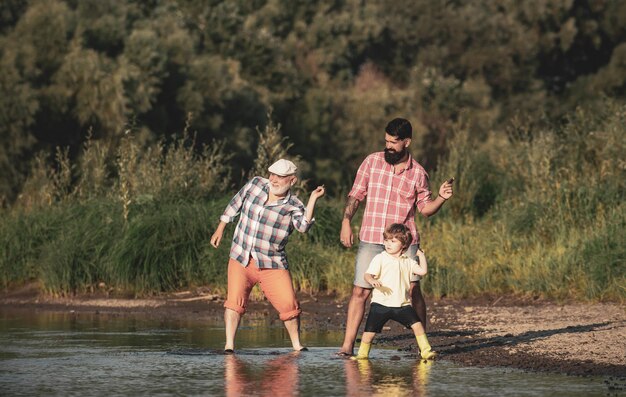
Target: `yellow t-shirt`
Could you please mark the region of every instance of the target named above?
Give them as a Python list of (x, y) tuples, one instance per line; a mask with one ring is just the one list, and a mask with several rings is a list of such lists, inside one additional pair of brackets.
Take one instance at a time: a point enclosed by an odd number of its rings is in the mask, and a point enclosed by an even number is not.
[(410, 283), (412, 274), (419, 272), (420, 268), (418, 262), (404, 254), (397, 258), (389, 255), (385, 250), (373, 258), (366, 272), (374, 276), (382, 283), (382, 287), (377, 287), (373, 289), (371, 302), (377, 303), (389, 307), (399, 307), (411, 304), (410, 293)]

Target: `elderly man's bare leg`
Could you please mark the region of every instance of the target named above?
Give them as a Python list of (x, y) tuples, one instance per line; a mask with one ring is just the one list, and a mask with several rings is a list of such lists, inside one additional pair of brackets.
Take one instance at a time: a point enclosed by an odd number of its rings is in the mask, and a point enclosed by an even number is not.
[(301, 345), (299, 331), (300, 333), (300, 318), (299, 316), (292, 319), (284, 321), (285, 328), (286, 328), (288, 333), (291, 340), (292, 346), (295, 351), (303, 351), (303, 349), (308, 350), (303, 346)]
[(234, 351), (234, 342), (237, 330), (240, 322), (241, 316), (240, 314), (233, 310), (226, 308), (224, 313), (224, 317), (226, 334), (226, 341), (224, 351), (230, 353)]

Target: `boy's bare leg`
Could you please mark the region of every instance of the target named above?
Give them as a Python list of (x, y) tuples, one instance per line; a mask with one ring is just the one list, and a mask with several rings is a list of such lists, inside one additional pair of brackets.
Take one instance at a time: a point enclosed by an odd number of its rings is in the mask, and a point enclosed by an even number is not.
[(353, 287), (351, 298), (348, 305), (346, 325), (346, 329), (343, 343), (339, 354), (353, 354), (353, 350), (359, 327), (363, 319), (367, 300), (372, 290), (356, 286)]
[(293, 349), (299, 352), (303, 347), (300, 342), (299, 336), (300, 324), (300, 318), (299, 316), (292, 319), (284, 321), (284, 324), (290, 337)]
[(417, 282), (412, 282), (411, 285), (410, 296), (411, 294), (411, 302), (412, 306), (421, 322), (425, 331), (427, 323), (426, 312), (426, 304), (422, 294), (419, 281)]
[(425, 332), (424, 328), (420, 322), (416, 322), (418, 323), (414, 323), (411, 327), (413, 331), (415, 336), (420, 336), (425, 334)]
[(234, 342), (239, 323), (240, 323), (241, 315), (235, 311), (230, 309), (226, 308), (224, 313), (224, 317), (226, 334), (226, 341), (224, 349), (227, 350), (234, 350)]
[(364, 332), (362, 336), (361, 341), (367, 343), (372, 343), (373, 340), (376, 334), (375, 332)]

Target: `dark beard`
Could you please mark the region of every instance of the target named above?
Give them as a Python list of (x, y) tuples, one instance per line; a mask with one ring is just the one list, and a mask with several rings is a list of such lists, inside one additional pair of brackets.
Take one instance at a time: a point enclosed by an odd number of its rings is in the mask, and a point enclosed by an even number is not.
[(395, 165), (396, 164), (405, 157), (405, 156), (407, 152), (406, 146), (403, 150), (398, 152), (387, 149), (384, 150), (384, 157), (385, 161), (391, 165)]

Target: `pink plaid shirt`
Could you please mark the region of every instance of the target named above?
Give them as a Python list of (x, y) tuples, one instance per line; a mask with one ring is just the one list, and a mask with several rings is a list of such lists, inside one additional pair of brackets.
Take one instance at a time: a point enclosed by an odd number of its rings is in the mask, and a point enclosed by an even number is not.
[(383, 234), (385, 227), (393, 223), (400, 223), (406, 225), (413, 235), (413, 244), (419, 244), (419, 236), (415, 223), (415, 207), (421, 212), (425, 204), (432, 201), (429, 186), (428, 174), (409, 154), (408, 167), (398, 175), (394, 174), (393, 166), (386, 162), (384, 158), (384, 152), (377, 152), (368, 156), (359, 167), (354, 183), (349, 195), (362, 202), (366, 197), (367, 200), (359, 237), (364, 242), (378, 244), (383, 244)]
[(305, 208), (302, 202), (294, 195), (288, 193), (286, 197), (273, 203), (267, 203), (269, 196), (269, 180), (259, 177), (254, 177), (233, 197), (227, 206), (220, 220), (226, 223), (232, 222), (239, 214), (240, 218), (236, 226), (230, 251), (230, 258), (234, 259), (245, 266), (248, 265), (250, 257), (254, 258), (258, 268), (281, 269), (288, 269), (288, 264), (285, 249), (290, 234), (296, 229), (303, 233), (309, 230), (314, 221), (308, 222), (304, 216)]

